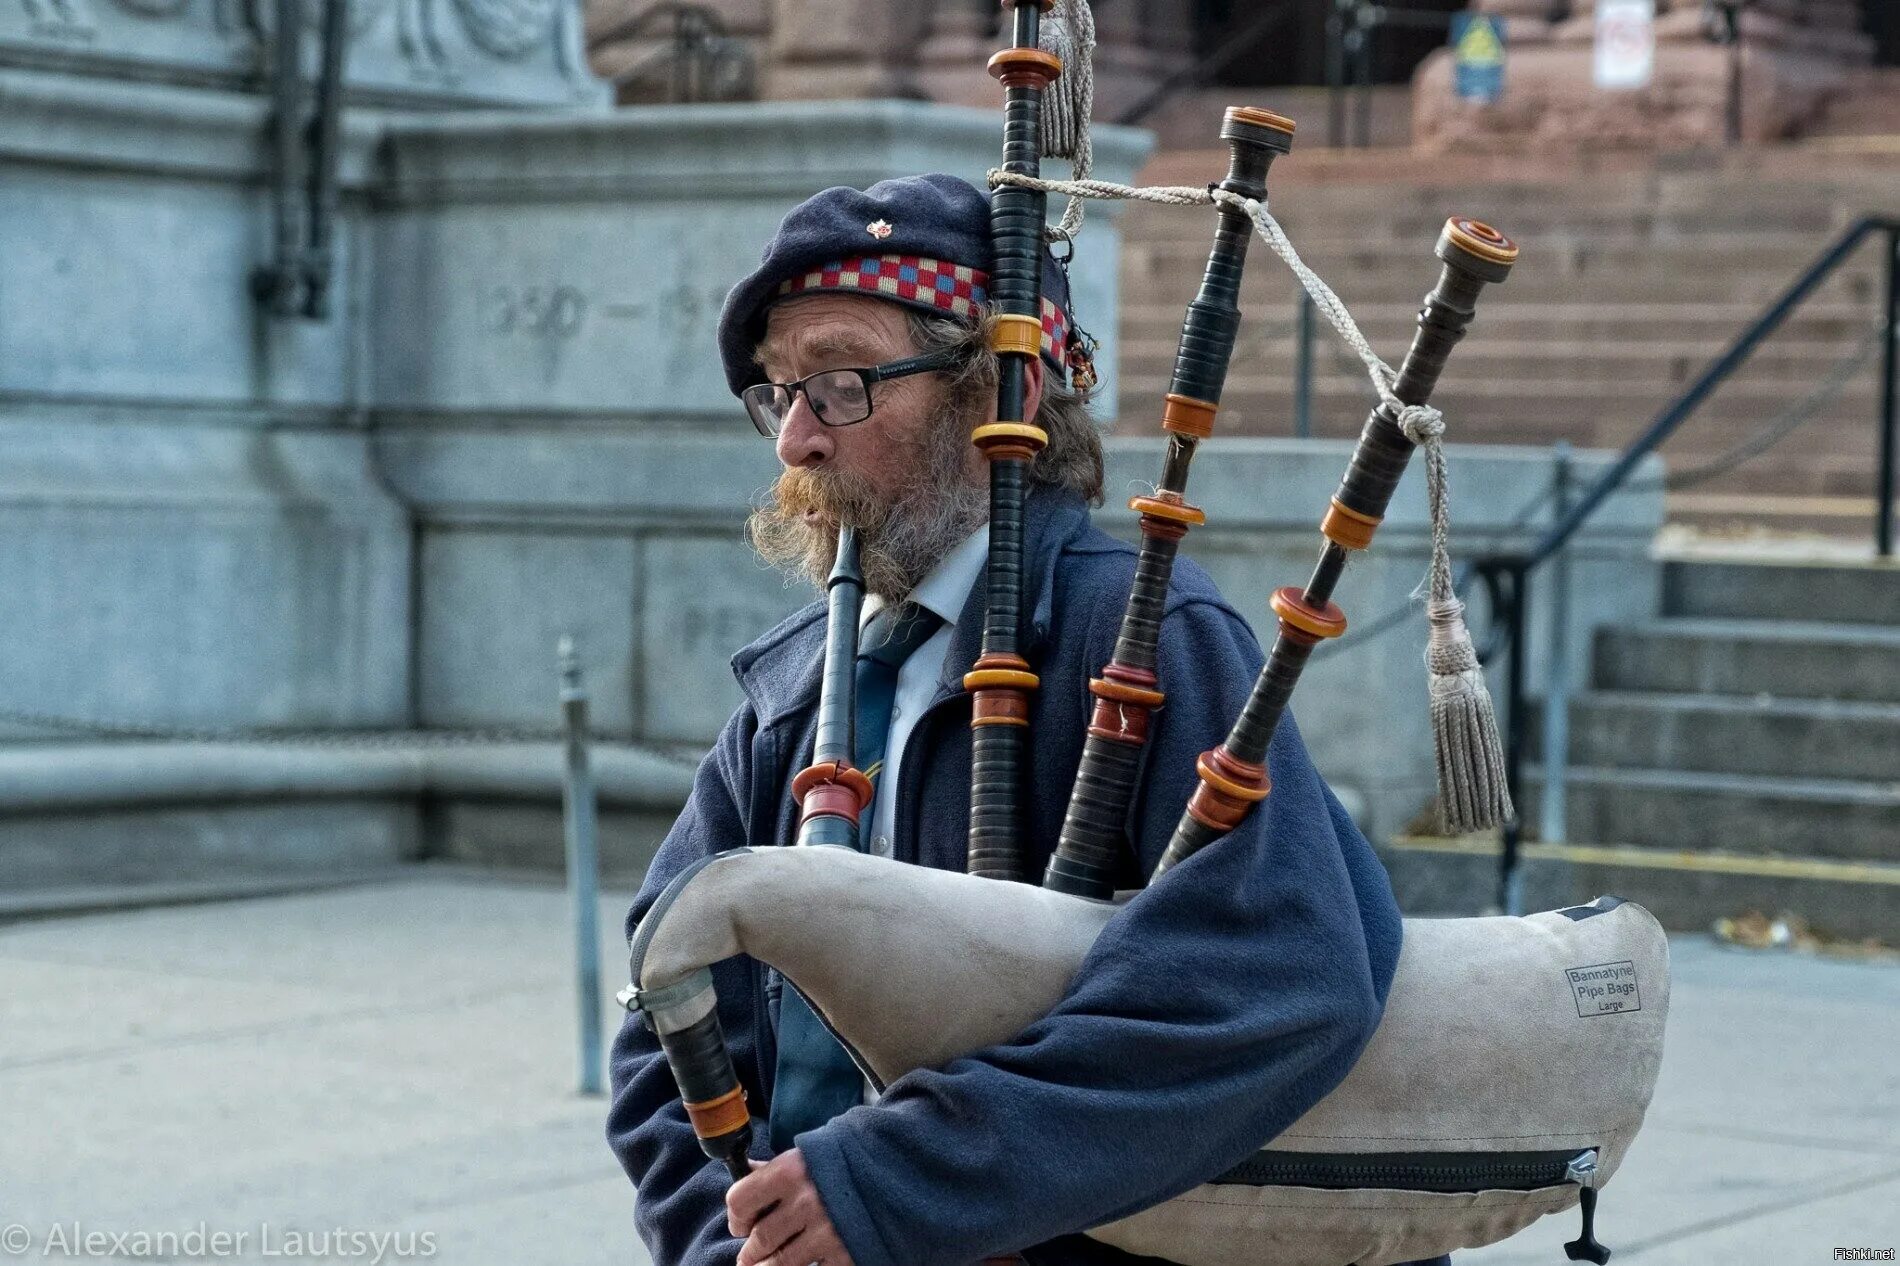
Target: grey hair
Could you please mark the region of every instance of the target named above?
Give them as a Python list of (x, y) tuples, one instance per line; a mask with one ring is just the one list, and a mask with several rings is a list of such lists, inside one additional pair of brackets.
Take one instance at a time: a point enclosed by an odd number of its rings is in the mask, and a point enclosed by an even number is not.
[[(1061, 381), (1057, 373), (1045, 372), (1036, 423), (1048, 433), (1049, 441), (1030, 469), (1033, 482), (1071, 489), (1092, 506), (1101, 506), (1105, 495), (1102, 439), (1083, 396)], [(960, 353), (959, 367), (947, 372), (947, 387), (955, 416), (965, 419), (994, 405), (997, 389), (997, 357), (990, 347), (988, 323), (974, 324), (906, 309), (909, 332), (919, 354), (950, 350)]]

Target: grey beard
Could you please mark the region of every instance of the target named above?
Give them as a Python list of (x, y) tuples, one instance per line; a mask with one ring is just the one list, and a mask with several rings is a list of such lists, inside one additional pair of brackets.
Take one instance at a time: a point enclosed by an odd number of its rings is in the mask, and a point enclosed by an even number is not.
[[(902, 462), (909, 473), (893, 502), (882, 502), (857, 482), (808, 471), (787, 471), (755, 508), (747, 523), (748, 536), (758, 556), (792, 580), (805, 580), (821, 590), (835, 560), (839, 518), (859, 527), (862, 566), (867, 591), (891, 602), (907, 597), (944, 556), (988, 519), (988, 489), (969, 482), (967, 432), (961, 420), (945, 416)], [(817, 524), (805, 522), (801, 512), (809, 502), (826, 512)]]

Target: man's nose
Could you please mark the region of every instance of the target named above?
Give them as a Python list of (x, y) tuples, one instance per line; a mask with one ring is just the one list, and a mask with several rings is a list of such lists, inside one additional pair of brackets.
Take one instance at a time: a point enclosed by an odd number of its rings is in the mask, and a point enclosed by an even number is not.
[(804, 393), (799, 392), (782, 423), (776, 445), (777, 457), (786, 468), (818, 466), (831, 459), (835, 451), (835, 443), (830, 429), (819, 423)]

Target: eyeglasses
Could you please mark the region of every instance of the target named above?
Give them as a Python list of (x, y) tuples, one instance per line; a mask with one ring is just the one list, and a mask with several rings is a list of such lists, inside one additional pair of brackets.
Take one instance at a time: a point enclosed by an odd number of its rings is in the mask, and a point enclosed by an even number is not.
[(741, 397), (758, 432), (765, 437), (777, 437), (799, 393), (803, 393), (815, 418), (824, 426), (843, 427), (863, 421), (872, 414), (871, 384), (920, 373), (946, 370), (957, 364), (960, 355), (952, 349), (912, 357), (869, 368), (843, 368), (820, 371), (790, 383), (757, 383), (743, 390)]

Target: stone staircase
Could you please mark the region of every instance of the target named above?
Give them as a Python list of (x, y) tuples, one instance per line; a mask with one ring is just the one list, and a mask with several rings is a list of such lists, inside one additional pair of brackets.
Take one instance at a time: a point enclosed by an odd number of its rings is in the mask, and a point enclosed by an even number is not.
[[(1598, 631), (1589, 686), (1572, 700), (1566, 807), (1567, 847), (1553, 847), (1539, 866), (1567, 865), (1652, 909), (1670, 927), (1696, 927), (1747, 909), (1797, 911), (1826, 932), (1900, 940), (1900, 567), (1680, 561), (1664, 563), (1661, 616), (1647, 623)], [(1525, 821), (1539, 822), (1540, 776), (1526, 793)], [(1541, 725), (1531, 732), (1533, 757), (1540, 760)]]
[(1809, 131), (1810, 136), (1859, 136), (1900, 137), (1900, 67), (1865, 68), (1853, 74)]
[[(1842, 155), (1821, 144), (1713, 155), (1500, 160), (1469, 156), (1422, 160), (1403, 152), (1302, 150), (1274, 167), (1272, 203), (1304, 256), (1345, 299), (1376, 346), (1395, 360), (1408, 342), (1417, 301), (1436, 273), (1429, 249), (1447, 214), (1477, 214), (1518, 238), (1525, 252), (1511, 279), (1485, 297), (1472, 335), (1456, 354), (1437, 396), (1458, 441), (1620, 447), (1631, 439), (1848, 223), (1869, 210), (1900, 210), (1900, 150)], [(1701, 465), (1800, 408), (1838, 365), (1856, 361), (1859, 370), (1792, 440), (1729, 473), (1671, 497), (1671, 519), (1711, 528), (1745, 521), (1860, 535), (1870, 517), (1878, 359), (1869, 340), (1882, 283), (1879, 250), (1871, 244), (1806, 304), (1664, 449), (1672, 470)], [(1208, 214), (1132, 205), (1126, 212), (1122, 276), (1120, 431), (1148, 433), (1157, 419), (1185, 303), (1197, 282), (1209, 241)], [(1242, 293), (1248, 319), (1226, 389), (1220, 426), (1235, 433), (1290, 435), (1293, 423), (1295, 285), (1288, 271), (1257, 244)], [(1363, 372), (1324, 329), (1315, 360), (1315, 435), (1354, 435), (1370, 400)], [(1221, 154), (1164, 152), (1142, 174), (1148, 183), (1203, 184), (1225, 169)]]

